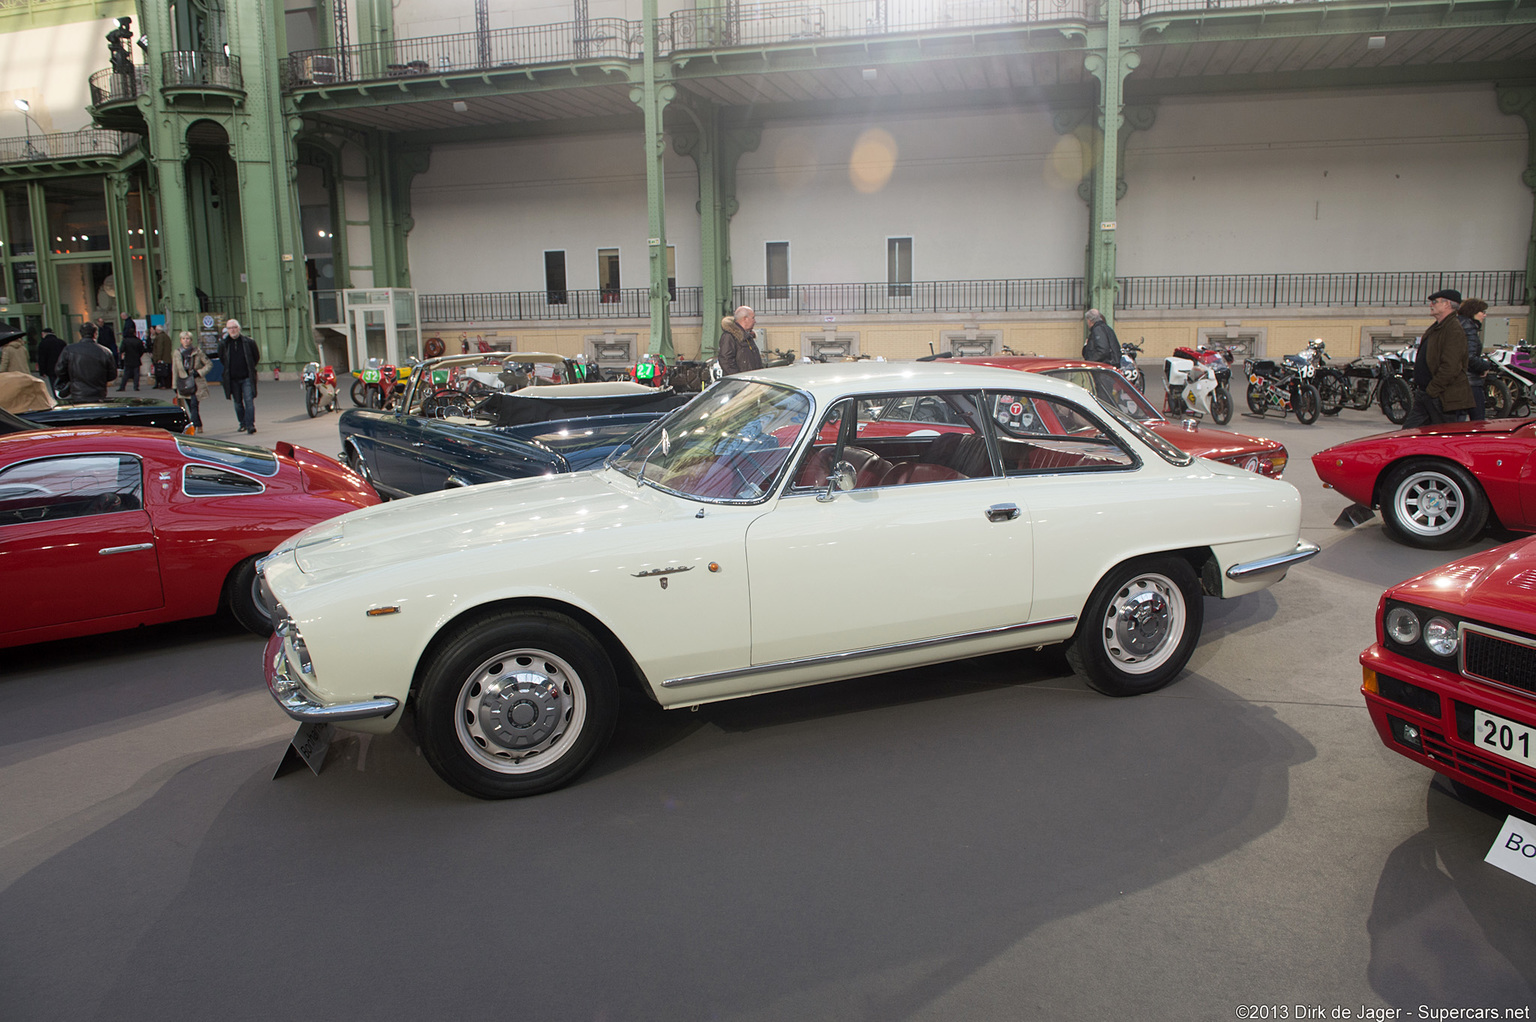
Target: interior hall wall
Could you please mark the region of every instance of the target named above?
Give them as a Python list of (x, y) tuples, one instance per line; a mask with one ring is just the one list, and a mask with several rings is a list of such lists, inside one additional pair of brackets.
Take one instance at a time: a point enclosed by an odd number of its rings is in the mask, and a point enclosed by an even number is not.
[[(394, 7), (395, 37), (401, 39), (476, 31), (477, 27), (473, 3), (446, 5), (440, 0), (404, 0)], [(567, 24), (574, 20), (573, 6), (570, 0), (489, 0), (486, 8), (491, 29)], [(619, 19), (638, 22), (644, 17), (642, 0), (588, 0), (588, 19)], [(673, 10), (692, 9), (691, 0), (662, 0), (658, 4), (658, 17), (664, 20)]]
[(765, 244), (788, 241), (790, 283), (885, 281), (887, 237), (912, 237), (912, 279), (916, 281), (1082, 276), (1087, 209), (1076, 193), (1083, 160), (1076, 140), (1055, 134), (1049, 112), (1041, 108), (974, 114), (907, 115), (861, 120), (769, 123), (759, 146), (738, 164), (739, 211), (731, 226), (733, 273), (736, 284), (766, 283)]
[[(25, 137), (28, 127), (24, 114), (14, 106), (15, 100), (26, 99), (36, 124), (30, 127), (32, 132), (70, 132), (92, 126), (86, 108), (90, 101), (88, 83), (91, 73), (110, 67), (105, 34), (116, 27), (116, 14), (88, 21), (0, 33), (0, 137)], [(119, 13), (132, 17), (135, 13), (132, 4), (126, 4)]]
[(1532, 190), (1520, 181), (1526, 166), (1526, 132), (1522, 120), (1499, 113), (1491, 84), (1464, 87), (1165, 99), (1157, 105), (1153, 128), (1130, 135), (1123, 174), (1129, 190), (1118, 206), (1118, 271), (1121, 276), (1431, 270), (1435, 269), (1496, 270), (1523, 268), (1532, 219)]
[[(647, 192), (642, 137), (636, 134), (435, 146), (427, 172), (415, 178), (412, 193), (413, 229), (408, 239), (413, 282), (422, 293), (543, 290), (545, 250), (565, 250), (568, 289), (598, 288), (597, 250), (619, 248), (621, 288), (645, 288), (649, 286)], [(700, 274), (697, 178), (692, 160), (669, 151), (665, 161), (667, 243), (675, 248), (678, 285), (697, 286)]]

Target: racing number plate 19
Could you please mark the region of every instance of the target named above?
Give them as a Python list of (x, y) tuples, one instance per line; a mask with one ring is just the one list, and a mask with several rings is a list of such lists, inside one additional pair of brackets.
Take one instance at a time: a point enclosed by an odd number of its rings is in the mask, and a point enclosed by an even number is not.
[(1528, 767), (1536, 767), (1536, 729), (1486, 712), (1479, 709), (1474, 709), (1474, 742), (1479, 748)]

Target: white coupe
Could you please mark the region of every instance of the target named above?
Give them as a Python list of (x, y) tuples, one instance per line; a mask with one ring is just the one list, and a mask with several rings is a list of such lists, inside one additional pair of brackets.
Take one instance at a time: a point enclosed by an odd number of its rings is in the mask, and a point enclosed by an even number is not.
[(567, 784), (590, 763), (614, 728), (622, 685), (674, 708), (1043, 644), (1066, 643), (1069, 662), (1094, 688), (1114, 696), (1154, 691), (1180, 674), (1201, 634), (1204, 594), (1234, 598), (1268, 586), (1318, 550), (1299, 538), (1300, 495), (1286, 482), (1191, 457), (1075, 386), (1041, 376), (968, 365), (864, 363), (790, 367), (730, 377), (641, 432), (599, 470), (458, 488), (358, 511), (303, 532), (273, 551), (260, 568), (277, 627), (263, 658), (268, 687), (285, 711), (298, 721), (385, 733), (411, 712), (425, 757), (448, 784), (485, 799), (536, 794)]

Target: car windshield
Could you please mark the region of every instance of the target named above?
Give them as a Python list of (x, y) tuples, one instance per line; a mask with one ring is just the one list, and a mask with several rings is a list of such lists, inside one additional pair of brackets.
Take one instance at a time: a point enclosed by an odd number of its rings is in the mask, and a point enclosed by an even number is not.
[(1144, 395), (1128, 382), (1119, 372), (1107, 367), (1097, 369), (1082, 367), (1069, 367), (1049, 371), (1046, 375), (1075, 384), (1089, 391), (1105, 406), (1139, 422), (1164, 422), (1164, 417), (1147, 400)]
[(478, 354), (449, 356), (422, 363), (413, 370), (404, 400), (397, 407), (406, 414), (438, 417), (470, 415), (482, 399), (494, 394), (514, 392), (525, 388), (577, 382), (582, 366), (555, 354), (490, 352)]
[(685, 497), (714, 502), (756, 502), (771, 493), (810, 414), (811, 398), (801, 391), (759, 382), (727, 379), (647, 428), (630, 446), (610, 457), (606, 465), (637, 480)]

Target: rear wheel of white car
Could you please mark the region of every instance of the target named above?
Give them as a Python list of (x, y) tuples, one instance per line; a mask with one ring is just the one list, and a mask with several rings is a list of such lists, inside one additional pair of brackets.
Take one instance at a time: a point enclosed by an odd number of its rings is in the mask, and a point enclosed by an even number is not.
[(432, 768), (449, 784), (476, 797), (491, 799), (534, 795), (562, 787), (584, 770), (612, 732), (617, 715), (618, 697), (616, 676), (606, 653), (587, 631), (567, 616), (546, 612), (503, 613), (465, 625), (440, 648), (428, 665), (415, 703), (421, 749)]
[(1193, 569), (1182, 559), (1166, 556), (1140, 558), (1115, 567), (1099, 584), (1088, 601), (1076, 635), (1066, 650), (1069, 664), (1095, 689), (1111, 696), (1139, 695), (1163, 687), (1181, 672), (1199, 640), (1203, 624), (1203, 595)]
[(1462, 467), (1453, 463), (1420, 459), (1408, 462), (1392, 470), (1383, 485), (1382, 517), (1385, 529), (1393, 538), (1408, 545), (1429, 549), (1445, 549), (1471, 543), (1481, 534), (1488, 520), (1488, 504), (1476, 480)]

